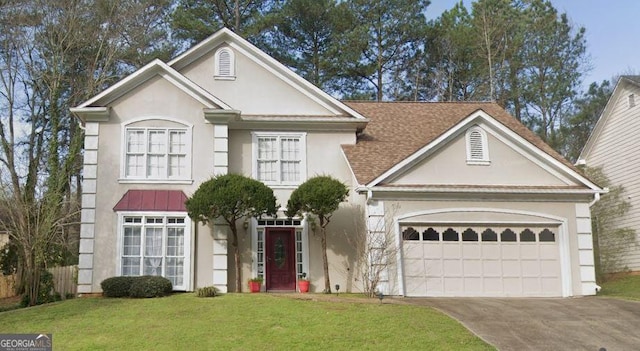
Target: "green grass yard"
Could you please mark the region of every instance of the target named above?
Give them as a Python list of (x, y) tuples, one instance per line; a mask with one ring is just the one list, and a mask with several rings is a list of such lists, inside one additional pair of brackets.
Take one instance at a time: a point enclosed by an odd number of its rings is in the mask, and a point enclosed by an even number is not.
[(627, 275), (625, 276), (613, 278), (601, 284), (602, 290), (598, 294), (598, 295), (622, 298), (632, 300), (640, 300), (640, 275)]
[(313, 350), (492, 350), (492, 347), (473, 335), (458, 323), (437, 311), (424, 307), (393, 304), (367, 303), (351, 298), (328, 301), (301, 300), (265, 294), (229, 294), (214, 298), (197, 298), (192, 294), (178, 294), (170, 297), (151, 299), (127, 299), (83, 298), (0, 313), (0, 333), (53, 333), (54, 349), (61, 350)]

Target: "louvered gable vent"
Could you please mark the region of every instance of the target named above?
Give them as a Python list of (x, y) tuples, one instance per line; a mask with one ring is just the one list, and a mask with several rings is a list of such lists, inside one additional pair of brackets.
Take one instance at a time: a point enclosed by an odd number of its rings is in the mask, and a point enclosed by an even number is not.
[(485, 132), (481, 128), (477, 126), (473, 126), (467, 131), (466, 136), (467, 159), (467, 163), (475, 165), (487, 165), (490, 163), (489, 158), (487, 137)]
[(218, 78), (223, 78), (228, 77), (233, 78), (235, 75), (234, 58), (232, 50), (229, 48), (222, 48), (217, 51), (216, 56), (215, 76)]
[(483, 160), (484, 156), (482, 139), (482, 135), (478, 130), (474, 130), (469, 134), (470, 156), (470, 160)]

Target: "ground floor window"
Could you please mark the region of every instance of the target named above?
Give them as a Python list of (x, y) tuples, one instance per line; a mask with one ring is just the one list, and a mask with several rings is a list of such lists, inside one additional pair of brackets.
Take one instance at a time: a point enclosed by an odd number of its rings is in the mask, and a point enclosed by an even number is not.
[(125, 276), (152, 275), (165, 277), (171, 281), (175, 290), (185, 290), (187, 286), (189, 267), (188, 263), (189, 247), (189, 221), (187, 215), (166, 215), (151, 214), (147, 215), (122, 215), (120, 258), (120, 275)]

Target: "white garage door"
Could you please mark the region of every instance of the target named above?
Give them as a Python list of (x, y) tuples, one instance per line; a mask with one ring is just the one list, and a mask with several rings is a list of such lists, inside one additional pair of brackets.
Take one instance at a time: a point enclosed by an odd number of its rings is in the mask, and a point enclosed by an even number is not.
[(558, 228), (515, 225), (488, 226), (484, 225), (456, 226), (402, 225), (403, 269), (406, 296), (491, 296), (495, 297), (512, 296), (562, 296), (561, 274), (558, 243)]

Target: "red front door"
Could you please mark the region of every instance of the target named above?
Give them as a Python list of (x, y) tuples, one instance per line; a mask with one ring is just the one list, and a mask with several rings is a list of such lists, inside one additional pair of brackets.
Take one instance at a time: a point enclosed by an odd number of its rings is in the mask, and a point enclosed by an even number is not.
[(295, 240), (293, 228), (267, 228), (266, 235), (266, 290), (295, 290), (296, 279), (295, 274)]

